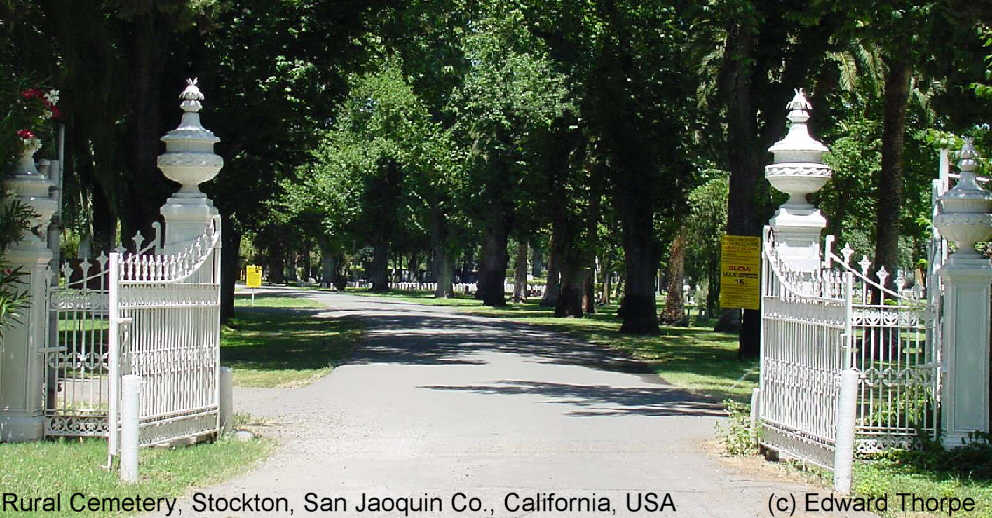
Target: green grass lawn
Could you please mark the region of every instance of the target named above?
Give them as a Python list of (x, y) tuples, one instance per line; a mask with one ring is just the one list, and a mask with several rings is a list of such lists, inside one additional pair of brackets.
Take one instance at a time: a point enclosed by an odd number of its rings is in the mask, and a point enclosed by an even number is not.
[(932, 447), (919, 451), (892, 452), (875, 461), (862, 461), (855, 464), (854, 479), (854, 491), (860, 495), (876, 497), (888, 495), (889, 512), (882, 514), (886, 517), (907, 516), (947, 516), (946, 510), (942, 513), (904, 515), (893, 511), (900, 510), (901, 501), (897, 493), (913, 493), (922, 498), (972, 498), (976, 508), (970, 512), (956, 511), (953, 516), (976, 518), (992, 518), (992, 444), (980, 442), (966, 447), (945, 451), (938, 447)]
[(854, 490), (859, 495), (877, 497), (888, 495), (889, 512), (881, 514), (885, 517), (918, 516), (947, 516), (947, 513), (935, 513), (905, 514), (893, 511), (900, 510), (900, 498), (897, 493), (912, 493), (925, 498), (934, 497), (938, 499), (942, 497), (971, 498), (975, 500), (975, 509), (971, 512), (957, 511), (952, 516), (972, 518), (992, 518), (992, 484), (987, 480), (973, 480), (955, 473), (928, 470), (902, 464), (888, 460), (869, 462), (860, 462), (855, 465), (854, 478)]
[[(466, 296), (449, 299), (435, 299), (431, 293), (413, 292), (397, 292), (373, 293), (366, 290), (349, 290), (348, 294), (382, 297), (419, 304), (451, 306), (472, 314), (509, 319), (518, 322), (549, 327), (588, 342), (627, 351), (635, 357), (649, 363), (660, 376), (669, 383), (720, 399), (730, 398), (747, 401), (758, 380), (758, 361), (737, 361), (737, 335), (713, 332), (711, 327), (682, 327), (662, 326), (660, 336), (631, 336), (618, 333), (621, 321), (616, 314), (616, 304), (597, 307), (597, 313), (583, 318), (554, 318), (552, 309), (540, 307), (537, 301), (509, 305), (502, 308), (483, 306), (479, 300)], [(665, 301), (659, 300), (659, 310)]]
[(329, 373), (354, 347), (361, 335), (363, 327), (360, 321), (349, 319), (316, 318), (323, 306), (318, 302), (302, 297), (256, 294), (254, 306), (250, 306), (250, 297), (238, 294), (235, 301), (236, 309), (235, 316), (222, 328), (221, 345), (221, 365), (234, 368), (234, 385), (250, 387), (296, 387), (305, 385)]
[(243, 442), (223, 438), (217, 442), (176, 449), (144, 448), (140, 450), (140, 482), (132, 486), (120, 483), (116, 472), (106, 471), (101, 466), (105, 463), (107, 448), (105, 439), (46, 441), (18, 444), (0, 444), (0, 456), (3, 460), (3, 467), (0, 471), (0, 489), (25, 497), (41, 497), (62, 495), (62, 512), (17, 513), (17, 516), (30, 517), (107, 516), (107, 513), (76, 513), (69, 509), (69, 497), (77, 492), (96, 498), (147, 496), (152, 497), (179, 497), (191, 487), (213, 484), (245, 470), (268, 453), (274, 444), (271, 440), (259, 439)]

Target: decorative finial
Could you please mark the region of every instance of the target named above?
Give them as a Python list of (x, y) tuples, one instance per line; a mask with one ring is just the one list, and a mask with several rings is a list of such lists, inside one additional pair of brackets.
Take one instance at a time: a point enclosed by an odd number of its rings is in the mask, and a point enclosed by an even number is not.
[(198, 112), (202, 107), (200, 102), (204, 97), (197, 84), (197, 79), (187, 79), (187, 85), (180, 95), (183, 112), (179, 126), (161, 138), (166, 145), (166, 152), (158, 157), (157, 164), (167, 178), (179, 183), (183, 186), (177, 195), (189, 198), (206, 199), (197, 186), (213, 178), (223, 166), (223, 158), (213, 153), (212, 146), (219, 140), (213, 133), (202, 126)]
[(198, 78), (193, 78), (191, 79), (187, 79), (187, 86), (181, 93), (179, 98), (183, 101), (180, 106), (186, 112), (198, 112), (202, 107), (200, 101), (204, 100), (204, 96), (197, 86)]
[(807, 122), (810, 117), (809, 112), (813, 108), (805, 96), (804, 89), (794, 89), (795, 94), (792, 100), (785, 106), (789, 111), (787, 118), (793, 124), (803, 124)]
[(958, 167), (963, 172), (973, 172), (977, 167), (977, 161), (978, 155), (974, 147), (972, 137), (964, 137), (962, 148), (958, 154)]
[(795, 94), (792, 100), (787, 104), (786, 108), (790, 110), (811, 110), (812, 108), (805, 95), (804, 89), (800, 88), (798, 89), (794, 89)]

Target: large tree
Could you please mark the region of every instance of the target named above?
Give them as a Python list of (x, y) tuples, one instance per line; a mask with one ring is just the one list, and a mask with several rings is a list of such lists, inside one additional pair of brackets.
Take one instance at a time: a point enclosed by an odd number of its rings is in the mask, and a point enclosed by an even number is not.
[[(724, 26), (724, 51), (718, 77), (718, 90), (726, 116), (726, 163), (730, 173), (729, 186), (727, 234), (758, 236), (770, 213), (769, 187), (763, 176), (765, 165), (771, 160), (767, 149), (785, 133), (785, 105), (793, 94), (793, 90), (809, 85), (811, 71), (823, 60), (831, 42), (831, 36), (846, 20), (844, 13), (829, 11), (829, 5), (811, 9), (808, 2), (778, 2), (759, 0), (737, 0), (724, 3), (715, 20)], [(744, 310), (740, 334), (739, 357), (753, 358), (758, 356), (760, 339), (760, 311)]]
[(699, 5), (689, 2), (638, 2), (609, 0), (594, 2), (561, 0), (528, 3), (531, 30), (549, 44), (550, 54), (576, 83), (575, 93), (585, 135), (596, 139), (596, 153), (605, 172), (606, 188), (619, 221), (624, 260), (623, 332), (650, 333), (659, 330), (655, 300), (655, 285), (661, 250), (656, 221), (671, 218), (679, 208), (696, 177), (694, 132), (700, 120), (696, 95), (705, 47), (698, 44), (695, 28)]
[(448, 107), (458, 117), (453, 129), (461, 145), (468, 150), (465, 189), (468, 211), (478, 223), (484, 234), (478, 288), (485, 305), (505, 306), (504, 285), (508, 263), (507, 244), (517, 216), (517, 203), (526, 195), (522, 181), (529, 168), (525, 147), (530, 135), (549, 127), (553, 120), (569, 108), (564, 87), (565, 77), (553, 69), (542, 44), (526, 31), (522, 11), (495, 3), (484, 6), (471, 31), (462, 39), (462, 47), (470, 66), (466, 72), (462, 83), (453, 94)]

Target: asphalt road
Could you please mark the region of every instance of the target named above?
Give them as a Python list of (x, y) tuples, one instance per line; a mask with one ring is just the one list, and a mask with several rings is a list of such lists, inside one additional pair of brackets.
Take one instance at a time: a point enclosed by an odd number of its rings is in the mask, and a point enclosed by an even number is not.
[[(421, 306), (384, 299), (312, 291), (295, 293), (318, 299), (329, 307), (325, 317), (360, 318), (368, 322), (368, 334), (352, 359), (312, 385), (297, 389), (235, 389), (235, 409), (271, 420), (281, 445), (275, 454), (253, 471), (179, 502), (184, 516), (306, 516), (321, 502), (337, 510), (312, 514), (339, 516), (592, 516), (767, 517), (771, 494), (800, 496), (811, 488), (738, 469), (707, 453), (705, 443), (712, 440), (722, 405), (665, 384), (636, 361), (533, 327), (489, 318), (464, 315), (448, 308)], [(224, 498), (233, 498), (234, 511), (200, 513), (207, 496), (215, 497), (215, 509)], [(254, 509), (269, 503), (287, 508), (284, 512), (239, 511), (246, 498)], [(652, 500), (662, 512), (649, 512)]]

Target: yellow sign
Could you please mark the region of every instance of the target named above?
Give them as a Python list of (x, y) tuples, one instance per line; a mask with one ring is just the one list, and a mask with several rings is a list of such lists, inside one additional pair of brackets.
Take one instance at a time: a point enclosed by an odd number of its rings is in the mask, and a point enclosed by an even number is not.
[(751, 236), (745, 236), (723, 235), (721, 243), (721, 260), (720, 307), (727, 308), (759, 309), (760, 297), (760, 255), (761, 245), (759, 237)]
[(246, 268), (246, 287), (255, 288), (261, 287), (262, 273), (262, 266), (248, 265)]

